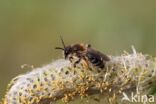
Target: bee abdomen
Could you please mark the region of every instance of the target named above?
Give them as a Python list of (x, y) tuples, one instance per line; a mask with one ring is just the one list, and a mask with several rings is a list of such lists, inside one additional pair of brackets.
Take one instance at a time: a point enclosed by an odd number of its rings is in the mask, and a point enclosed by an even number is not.
[(102, 58), (96, 57), (95, 56), (95, 55), (90, 54), (92, 53), (87, 53), (87, 55), (85, 56), (87, 56), (89, 61), (95, 66), (99, 67), (100, 68), (104, 68), (104, 62), (100, 59)]
[(94, 63), (95, 66), (99, 66), (103, 65), (103, 62), (99, 61), (95, 62), (97, 63)]
[(104, 63), (100, 60), (99, 60), (95, 63), (93, 63), (94, 65), (100, 68), (104, 68)]
[(98, 60), (94, 58), (89, 60), (94, 64), (95, 64), (99, 61)]

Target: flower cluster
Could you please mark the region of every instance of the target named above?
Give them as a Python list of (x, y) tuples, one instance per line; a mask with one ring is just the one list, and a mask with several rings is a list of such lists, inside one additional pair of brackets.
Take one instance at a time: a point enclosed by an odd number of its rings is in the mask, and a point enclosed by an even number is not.
[(134, 49), (132, 54), (125, 53), (120, 56), (110, 56), (110, 61), (106, 65), (105, 69), (100, 69), (95, 67), (91, 65), (88, 67), (84, 67), (82, 62), (74, 68), (68, 60), (60, 59), (53, 62), (45, 66), (38, 68), (32, 70), (32, 71), (22, 75), (20, 75), (13, 79), (8, 86), (8, 89), (5, 96), (3, 103), (6, 104), (42, 104), (47, 103), (45, 104), (50, 104), (60, 99), (61, 99), (65, 102), (68, 102), (79, 96), (83, 98), (97, 94), (104, 96), (103, 98), (108, 98), (108, 103), (112, 103), (117, 101), (118, 97), (125, 93), (132, 91), (137, 94), (148, 94), (148, 93), (156, 78), (156, 60), (150, 56), (137, 53)]

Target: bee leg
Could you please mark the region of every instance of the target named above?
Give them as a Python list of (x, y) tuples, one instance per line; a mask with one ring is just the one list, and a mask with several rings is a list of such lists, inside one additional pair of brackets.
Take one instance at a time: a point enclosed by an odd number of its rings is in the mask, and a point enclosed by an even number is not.
[(73, 57), (69, 57), (69, 60), (73, 67), (75, 68), (76, 67), (76, 63), (77, 62), (73, 63)]
[(72, 64), (73, 57), (69, 57), (69, 60)]
[(83, 66), (86, 68), (84, 69), (89, 69), (89, 64), (86, 58), (84, 56), (83, 59), (84, 61)]
[(73, 64), (74, 68), (75, 68), (77, 64), (79, 64), (81, 60), (81, 58), (80, 58)]

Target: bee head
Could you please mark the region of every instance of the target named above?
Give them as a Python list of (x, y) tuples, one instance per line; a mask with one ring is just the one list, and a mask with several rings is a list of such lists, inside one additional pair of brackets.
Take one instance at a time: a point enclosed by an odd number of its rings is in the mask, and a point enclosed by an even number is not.
[(71, 46), (67, 46), (64, 50), (64, 56), (66, 60), (67, 58), (68, 57), (71, 52), (72, 54), (72, 47)]
[(54, 49), (59, 49), (64, 51), (64, 52), (65, 60), (71, 52), (72, 51), (72, 47), (70, 46), (65, 46), (65, 44), (61, 36), (60, 37), (61, 41), (63, 46), (63, 48), (61, 47), (57, 47)]

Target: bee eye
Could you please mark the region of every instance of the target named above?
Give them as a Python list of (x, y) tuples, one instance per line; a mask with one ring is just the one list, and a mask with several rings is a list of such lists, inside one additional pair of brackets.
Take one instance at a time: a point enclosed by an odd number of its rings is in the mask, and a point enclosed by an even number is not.
[(65, 54), (69, 54), (71, 50), (70, 48), (66, 48), (65, 53)]

